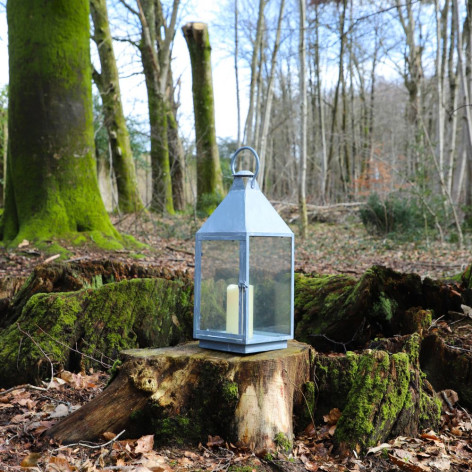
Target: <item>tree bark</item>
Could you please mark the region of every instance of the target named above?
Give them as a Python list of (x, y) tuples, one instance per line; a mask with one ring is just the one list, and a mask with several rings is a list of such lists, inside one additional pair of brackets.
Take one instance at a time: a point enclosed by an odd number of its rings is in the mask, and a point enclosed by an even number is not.
[(192, 68), (192, 85), (195, 121), (195, 134), (197, 153), (197, 207), (204, 211), (211, 211), (223, 194), (222, 176), (216, 138), (212, 77), (211, 62), (211, 49), (207, 25), (202, 23), (187, 23), (182, 29), (189, 50)]
[[(275, 437), (282, 435), (291, 442), (294, 430), (292, 420), (293, 408), (304, 404), (301, 388), (310, 378), (312, 349), (308, 345), (290, 341), (287, 349), (247, 356), (236, 356), (232, 354), (201, 349), (196, 342), (172, 348), (124, 351), (121, 356), (125, 362), (118, 376), (104, 393), (50, 429), (47, 435), (65, 443), (99, 438), (103, 432), (110, 431), (117, 433), (124, 429), (137, 429), (131, 417), (140, 418), (139, 432), (146, 430), (155, 434), (158, 441), (182, 439), (195, 442), (206, 440), (208, 434), (221, 436), (228, 441), (245, 444), (256, 450), (275, 449)], [(114, 401), (120, 408), (110, 408)]]
[[(269, 126), (271, 121), (274, 90), (273, 91), (274, 85), (277, 61), (277, 56), (279, 49), (283, 15), (284, 12), (285, 0), (281, 0), (280, 5), (274, 47), (272, 53), (269, 77), (268, 78), (267, 89), (264, 98), (264, 108), (260, 130), (260, 142), (258, 146), (260, 161), (260, 174), (259, 181), (261, 190), (264, 191), (265, 173), (268, 135), (269, 133)], [(262, 94), (262, 87), (260, 87), (261, 96)]]
[(106, 0), (90, 0), (91, 14), (94, 26), (93, 38), (97, 46), (100, 59), (101, 73), (94, 71), (93, 78), (99, 90), (103, 105), (104, 119), (110, 145), (112, 163), (115, 175), (118, 193), (118, 209), (125, 214), (141, 210), (143, 206), (137, 187), (135, 168), (130, 143), (128, 130), (123, 112), (119, 82), (119, 77), (113, 47), (107, 12)]
[(163, 19), (160, 15), (160, 2), (154, 2), (150, 0), (138, 0), (139, 16), (142, 28), (142, 32), (140, 49), (148, 97), (148, 107), (151, 135), (152, 196), (151, 207), (155, 211), (173, 214), (174, 212), (170, 166), (168, 136), (168, 123), (167, 119), (169, 107), (166, 100), (165, 93), (169, 63), (170, 43), (169, 32), (166, 28), (167, 34), (163, 42), (163, 48), (157, 53), (154, 46), (158, 44), (158, 33), (157, 28), (164, 28)]
[(0, 154), (1, 158), (0, 169), (0, 177), (2, 181), (0, 193), (0, 204), (3, 205), (5, 197), (5, 189), (6, 167), (7, 160), (8, 138), (8, 132), (7, 109), (3, 108), (3, 103), (0, 103)]
[(263, 30), (264, 14), (265, 0), (259, 0), (258, 15), (256, 34), (251, 57), (251, 74), (249, 94), (249, 100), (248, 111), (246, 119), (244, 136), (246, 144), (251, 146), (255, 146), (254, 136), (255, 132), (254, 120), (256, 96), (257, 72), (257, 64), (259, 55), (262, 48), (263, 36)]
[(179, 133), (177, 118), (178, 107), (174, 98), (173, 79), (171, 67), (169, 68), (168, 75), (167, 100), (170, 105), (167, 117), (167, 136), (169, 148), (170, 169), (172, 184), (172, 193), (174, 206), (175, 210), (180, 211), (185, 210), (186, 205), (189, 201), (187, 189), (187, 171), (184, 148)]
[(300, 157), (299, 166), (298, 193), (300, 220), (300, 234), (303, 240), (307, 237), (308, 225), (308, 219), (306, 203), (306, 180), (307, 158), (307, 102), (306, 71), (306, 40), (305, 36), (306, 20), (306, 11), (305, 0), (299, 0), (300, 27), (299, 40), (299, 83), (300, 105)]
[(115, 240), (121, 238), (109, 220), (100, 196), (94, 162), (94, 142), (89, 44), (89, 0), (77, 0), (37, 1), (9, 2), (7, 6), (9, 41), (10, 88), (9, 93), (9, 152), (7, 170), (7, 188), (2, 238), (13, 246), (24, 240), (43, 240), (76, 232), (98, 231)]

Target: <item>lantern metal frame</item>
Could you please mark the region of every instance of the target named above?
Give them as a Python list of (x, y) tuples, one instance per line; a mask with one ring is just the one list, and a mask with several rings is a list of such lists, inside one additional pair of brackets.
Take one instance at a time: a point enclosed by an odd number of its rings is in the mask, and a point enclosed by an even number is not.
[[(200, 347), (243, 354), (286, 348), (288, 339), (293, 339), (294, 331), (294, 234), (278, 214), (260, 190), (256, 179), (260, 168), (259, 158), (255, 150), (248, 146), (244, 146), (236, 151), (231, 158), (231, 166), (234, 182), (228, 194), (196, 234), (195, 247), (194, 333), (194, 338), (199, 340)], [(248, 289), (250, 281), (250, 260), (251, 239), (255, 237), (291, 238), (290, 267), (290, 333), (257, 334), (249, 335), (249, 302)], [(202, 243), (206, 241), (239, 241), (239, 294), (238, 335), (218, 330), (200, 329), (201, 321)], [(236, 157), (244, 150), (251, 152), (256, 160), (255, 173), (245, 170), (236, 172)]]

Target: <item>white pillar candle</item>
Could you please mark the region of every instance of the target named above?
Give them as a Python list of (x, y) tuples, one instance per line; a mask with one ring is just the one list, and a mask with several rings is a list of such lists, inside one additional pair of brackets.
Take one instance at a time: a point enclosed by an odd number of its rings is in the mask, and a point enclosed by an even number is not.
[[(227, 288), (227, 299), (226, 322), (226, 332), (233, 334), (239, 334), (239, 288), (237, 284), (230, 284)], [(253, 310), (254, 294), (253, 285), (249, 285), (249, 311), (248, 315), (249, 319), (249, 337), (253, 337)]]
[(239, 288), (237, 284), (230, 284), (227, 288), (227, 299), (226, 322), (226, 332), (233, 334), (238, 334), (239, 329)]

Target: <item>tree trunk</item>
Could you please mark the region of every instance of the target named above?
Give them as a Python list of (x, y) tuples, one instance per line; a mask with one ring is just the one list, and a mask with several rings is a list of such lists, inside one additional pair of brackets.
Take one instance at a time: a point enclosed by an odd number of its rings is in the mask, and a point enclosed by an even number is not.
[(240, 92), (239, 69), (239, 46), (238, 25), (239, 21), (238, 0), (234, 0), (234, 41), (235, 45), (234, 58), (235, 82), (236, 88), (236, 94), (237, 116), (237, 131), (236, 146), (238, 149), (241, 145), (241, 107)]
[(275, 438), (285, 437), (290, 442), (293, 436), (293, 409), (304, 404), (301, 388), (310, 378), (312, 349), (308, 345), (290, 341), (287, 349), (247, 356), (236, 356), (230, 353), (217, 352), (199, 348), (197, 342), (170, 348), (147, 350), (129, 350), (122, 353), (124, 363), (117, 377), (102, 394), (49, 430), (47, 435), (65, 443), (97, 439), (106, 431), (119, 432), (123, 429), (145, 431), (155, 434), (158, 441), (182, 439), (187, 442), (205, 441), (208, 435), (218, 435), (228, 441), (246, 444), (254, 450), (275, 449)]
[(211, 50), (207, 25), (202, 23), (188, 23), (182, 29), (189, 50), (192, 68), (192, 86), (194, 107), (197, 156), (197, 206), (204, 211), (212, 211), (223, 194), (222, 176), (216, 138), (213, 91), (211, 65)]
[(169, 67), (168, 76), (167, 100), (170, 105), (168, 110), (167, 121), (168, 126), (167, 131), (169, 150), (170, 168), (172, 184), (172, 193), (174, 206), (175, 210), (180, 211), (185, 210), (186, 205), (189, 201), (187, 189), (187, 180), (186, 175), (187, 171), (185, 157), (185, 153), (179, 133), (177, 117), (178, 106), (174, 99), (173, 78), (171, 69)]
[(118, 207), (121, 212), (128, 213), (139, 211), (144, 207), (138, 192), (133, 157), (130, 145), (129, 135), (123, 112), (118, 71), (114, 54), (106, 4), (106, 0), (90, 0), (91, 14), (94, 26), (93, 38), (97, 46), (101, 67), (101, 73), (94, 72), (93, 76), (100, 93), (103, 105), (104, 119), (110, 145), (112, 163), (116, 179), (118, 194)]
[(10, 87), (9, 92), (9, 148), (6, 198), (2, 237), (13, 246), (24, 240), (43, 240), (76, 232), (98, 231), (114, 239), (121, 238), (109, 220), (100, 196), (94, 162), (94, 141), (89, 44), (89, 0), (59, 0), (55, 1), (36, 0), (23, 2), (8, 1), (7, 9), (9, 40)]
[[(260, 127), (260, 143), (258, 147), (259, 149), (260, 165), (260, 174), (259, 181), (261, 190), (264, 190), (266, 160), (268, 136), (272, 113), (272, 106), (274, 91), (274, 85), (277, 61), (277, 56), (280, 44), (281, 29), (285, 3), (285, 0), (281, 0), (280, 5), (274, 47), (272, 53), (270, 69), (268, 80), (266, 93), (264, 97), (264, 109), (262, 119), (262, 123)], [(262, 95), (262, 86), (260, 89)]]
[(249, 103), (245, 126), (245, 141), (247, 145), (255, 146), (254, 134), (254, 120), (256, 96), (257, 72), (257, 64), (260, 51), (262, 49), (263, 27), (265, 0), (259, 0), (258, 15), (256, 34), (251, 57), (251, 74), (249, 94)]
[[(344, 79), (344, 52), (346, 43), (345, 24), (347, 4), (347, 0), (342, 0), (343, 5), (340, 19), (339, 32), (340, 42), (339, 63), (338, 76), (335, 88), (333, 102), (331, 124), (331, 128), (330, 143), (327, 161), (328, 169), (332, 170), (332, 162), (335, 155), (336, 138), (335, 137), (337, 125), (337, 119), (339, 103), (339, 91)], [(338, 156), (339, 166), (340, 172), (342, 168), (341, 161), (341, 156)], [(333, 190), (335, 190), (334, 183), (334, 173), (331, 177)], [(327, 189), (323, 193), (327, 196)], [(342, 175), (339, 176), (342, 180)], [(328, 186), (328, 181), (325, 182)]]
[(8, 139), (8, 125), (7, 116), (8, 112), (6, 108), (3, 108), (3, 99), (0, 103), (0, 160), (1, 158), (0, 167), (0, 178), (2, 182), (0, 186), (0, 205), (4, 206), (3, 205), (5, 196), (5, 188), (6, 166), (7, 159)]
[(167, 71), (168, 63), (166, 57), (163, 65), (161, 62), (165, 56), (165, 51), (161, 51), (159, 55), (156, 53), (157, 35), (156, 27), (165, 26), (159, 20), (157, 8), (160, 3), (147, 0), (138, 0), (139, 16), (142, 26), (141, 47), (141, 55), (148, 97), (148, 106), (151, 135), (151, 149), (152, 193), (151, 209), (160, 212), (174, 213), (169, 155), (167, 114), (169, 109), (165, 95), (165, 88), (167, 84)]
[(306, 40), (305, 36), (306, 20), (306, 11), (305, 0), (299, 0), (300, 27), (299, 40), (299, 84), (300, 106), (300, 157), (299, 166), (298, 193), (300, 220), (300, 234), (303, 240), (307, 237), (308, 225), (308, 219), (306, 203), (306, 179), (307, 157), (307, 99), (306, 76)]

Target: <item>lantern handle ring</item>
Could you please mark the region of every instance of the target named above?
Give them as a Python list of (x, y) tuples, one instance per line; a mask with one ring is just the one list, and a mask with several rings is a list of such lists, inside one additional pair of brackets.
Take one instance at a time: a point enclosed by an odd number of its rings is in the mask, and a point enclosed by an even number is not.
[(252, 147), (248, 146), (244, 146), (237, 149), (233, 155), (232, 154), (231, 161), (231, 169), (233, 176), (236, 175), (236, 170), (235, 163), (237, 155), (241, 152), (245, 150), (247, 150), (251, 152), (255, 158), (256, 162), (256, 165), (254, 174), (252, 180), (252, 186), (253, 186), (257, 176), (259, 172), (260, 164), (260, 159), (257, 153)]

